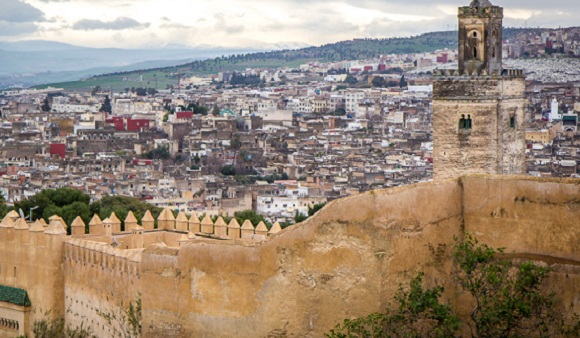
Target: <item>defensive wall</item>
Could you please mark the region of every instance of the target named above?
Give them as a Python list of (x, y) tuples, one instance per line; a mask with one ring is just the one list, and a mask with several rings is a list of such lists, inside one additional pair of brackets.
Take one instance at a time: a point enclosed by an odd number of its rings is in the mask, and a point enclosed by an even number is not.
[[(18, 329), (28, 333), (27, 326), (48, 310), (64, 313), (67, 323), (89, 325), (101, 336), (109, 336), (113, 329), (97, 312), (114, 313), (141, 295), (143, 310), (143, 336), (148, 337), (266, 337), (289, 336), (318, 337), (346, 317), (360, 316), (385, 308), (401, 283), (405, 283), (419, 271), (425, 272), (430, 282), (445, 285), (445, 297), (466, 312), (470, 299), (455, 286), (451, 256), (453, 237), (469, 231), (482, 241), (494, 247), (505, 247), (507, 256), (514, 259), (533, 260), (554, 268), (548, 286), (558, 291), (563, 311), (580, 313), (580, 180), (476, 175), (371, 192), (331, 202), (307, 221), (282, 230), (277, 223), (270, 231), (263, 223), (256, 226), (247, 221), (240, 226), (234, 219), (228, 225), (221, 217), (214, 223), (207, 217), (200, 221), (198, 217), (164, 211), (156, 221), (147, 213), (139, 223), (130, 212), (123, 226), (114, 214), (102, 221), (96, 215), (89, 224), (89, 233), (85, 235), (85, 225), (78, 217), (72, 224), (72, 235), (67, 236), (61, 218), (52, 217), (48, 226), (38, 222), (29, 225), (14, 214), (8, 215), (0, 224), (0, 285), (18, 288), (27, 292), (31, 304), (15, 310), (13, 304), (0, 301), (0, 313), (19, 314), (22, 321)], [(15, 318), (10, 317), (7, 330), (0, 329), (0, 337), (14, 337)]]

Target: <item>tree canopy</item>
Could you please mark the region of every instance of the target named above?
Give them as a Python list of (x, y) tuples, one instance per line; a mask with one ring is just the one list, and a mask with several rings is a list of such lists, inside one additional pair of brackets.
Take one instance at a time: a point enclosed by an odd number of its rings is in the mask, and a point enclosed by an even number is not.
[(90, 204), (90, 196), (79, 190), (67, 188), (59, 188), (57, 189), (46, 189), (35, 195), (29, 198), (16, 203), (15, 210), (21, 209), (27, 217), (32, 210), (32, 220), (42, 218), (48, 223), (50, 216), (57, 215), (63, 218), (69, 228), (66, 230), (70, 232), (70, 225), (77, 216), (80, 216), (87, 226), (94, 214), (98, 214), (101, 219), (108, 218), (113, 210), (117, 216), (123, 223), (129, 211), (132, 211), (137, 219), (140, 220), (148, 209), (156, 220), (162, 209), (142, 201), (138, 198), (122, 196), (109, 196)]

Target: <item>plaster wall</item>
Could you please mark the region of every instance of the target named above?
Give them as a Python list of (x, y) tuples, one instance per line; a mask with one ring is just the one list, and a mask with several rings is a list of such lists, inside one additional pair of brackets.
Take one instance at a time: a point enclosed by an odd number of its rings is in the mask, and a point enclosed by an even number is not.
[(123, 330), (122, 326), (110, 326), (102, 314), (117, 315), (121, 314), (121, 306), (128, 306), (129, 302), (134, 302), (142, 290), (140, 275), (140, 263), (142, 249), (132, 250), (113, 249), (108, 243), (103, 243), (72, 239), (65, 244), (64, 273), (65, 309), (66, 307), (65, 322), (73, 327), (81, 326), (90, 327), (98, 337), (116, 336), (114, 329)]
[(442, 259), (450, 244), (452, 236), (459, 234), (461, 219), (461, 188), (455, 181), (386, 190), (344, 199), (332, 203), (310, 220), (288, 229), (258, 245), (197, 240), (183, 246), (179, 249), (155, 246), (145, 249), (142, 263), (143, 285), (157, 285), (143, 295), (144, 317), (144, 335), (148, 337), (164, 336), (171, 337), (261, 337), (278, 334), (316, 337), (336, 324), (340, 318), (361, 315), (384, 308), (400, 284), (421, 269), (442, 282), (451, 264)]
[(577, 250), (580, 185), (578, 180), (549, 181), (520, 178), (476, 175), (462, 178), (369, 193), (333, 202), (308, 221), (283, 231), (260, 244), (195, 240), (178, 249), (154, 245), (144, 250), (142, 263), (143, 285), (157, 285), (143, 295), (144, 319), (144, 336), (191, 337), (258, 337), (293, 336), (318, 337), (346, 317), (355, 317), (384, 309), (400, 284), (406, 282), (419, 271), (424, 271), (434, 281), (445, 286), (447, 298), (467, 315), (469, 297), (458, 290), (449, 276), (453, 273), (451, 254), (454, 236), (460, 236), (463, 230), (471, 231), (482, 241), (494, 247), (507, 246), (510, 258), (531, 260), (554, 267), (554, 274), (547, 284), (558, 291), (566, 308), (578, 311), (579, 259)]
[(30, 314), (29, 322), (33, 323), (36, 319), (44, 318), (44, 313), (48, 312), (64, 314), (64, 282), (62, 260), (64, 252), (63, 245), (66, 236), (41, 232), (33, 232), (0, 226), (0, 284), (20, 288), (26, 290), (29, 298), (34, 307)]

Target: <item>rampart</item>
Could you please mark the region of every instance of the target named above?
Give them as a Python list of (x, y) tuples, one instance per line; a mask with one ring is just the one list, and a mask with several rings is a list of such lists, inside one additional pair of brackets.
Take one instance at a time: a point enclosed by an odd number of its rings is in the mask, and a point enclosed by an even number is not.
[(29, 324), (39, 318), (42, 311), (55, 310), (63, 312), (67, 323), (90, 325), (100, 336), (109, 336), (113, 329), (98, 313), (114, 313), (141, 295), (143, 310), (143, 336), (148, 337), (270, 337), (291, 336), (318, 337), (346, 317), (360, 316), (385, 308), (400, 285), (420, 271), (425, 272), (430, 281), (445, 285), (447, 299), (461, 308), (471, 300), (456, 288), (452, 275), (451, 251), (454, 237), (468, 231), (492, 247), (505, 247), (508, 258), (538, 261), (555, 269), (548, 286), (557, 290), (564, 311), (580, 312), (580, 259), (577, 247), (580, 242), (580, 180), (473, 175), (459, 178), (371, 192), (335, 201), (304, 222), (282, 230), (277, 223), (269, 231), (263, 223), (256, 226), (247, 221), (240, 225), (236, 220), (226, 223), (221, 217), (216, 221), (164, 211), (156, 221), (147, 213), (140, 222), (130, 213), (121, 232), (121, 223), (114, 214), (101, 221), (96, 215), (89, 224), (89, 234), (85, 234), (85, 225), (79, 218), (71, 225), (72, 235), (67, 237), (62, 221), (57, 217), (51, 218), (50, 225), (28, 224), (12, 213), (0, 223), (0, 284), (25, 289), (28, 293), (31, 305)]
[(291, 336), (318, 337), (346, 317), (359, 316), (383, 309), (401, 284), (422, 270), (433, 281), (444, 285), (448, 299), (466, 313), (470, 299), (457, 288), (452, 277), (451, 251), (454, 236), (460, 236), (466, 229), (492, 246), (503, 246), (512, 258), (533, 260), (554, 267), (554, 273), (549, 283), (562, 298), (563, 310), (579, 312), (580, 258), (576, 249), (580, 239), (578, 225), (580, 213), (580, 180), (551, 180), (520, 177), (469, 176), (458, 179), (371, 192), (333, 202), (307, 221), (282, 231), (265, 242), (247, 245), (226, 242), (210, 243), (204, 240), (191, 241), (177, 249), (155, 245), (145, 249), (142, 260), (143, 285), (164, 285), (149, 291), (143, 298), (145, 336), (189, 337), (260, 337)]

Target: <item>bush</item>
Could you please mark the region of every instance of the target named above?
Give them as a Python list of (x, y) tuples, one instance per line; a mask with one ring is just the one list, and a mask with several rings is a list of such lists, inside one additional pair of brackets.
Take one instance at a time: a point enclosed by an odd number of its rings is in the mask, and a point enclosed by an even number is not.
[[(550, 269), (528, 262), (514, 265), (511, 261), (499, 259), (496, 254), (503, 253), (503, 249), (495, 249), (480, 243), (468, 233), (463, 240), (455, 239), (453, 258), (459, 272), (455, 277), (461, 288), (473, 296), (475, 305), (467, 322), (463, 323), (465, 331), (478, 338), (545, 337), (561, 336), (566, 337), (578, 337), (580, 332), (580, 322), (575, 315), (575, 325), (569, 327), (564, 326), (563, 315), (555, 310), (556, 300), (554, 293), (547, 293), (543, 283), (550, 274)], [(461, 322), (448, 305), (438, 302), (444, 288), (437, 286), (430, 289), (422, 289), (422, 273), (412, 280), (408, 289), (400, 288), (394, 299), (398, 306), (381, 313), (375, 313), (365, 317), (353, 319), (347, 319), (324, 336), (333, 338), (354, 337), (453, 337), (459, 332)]]

